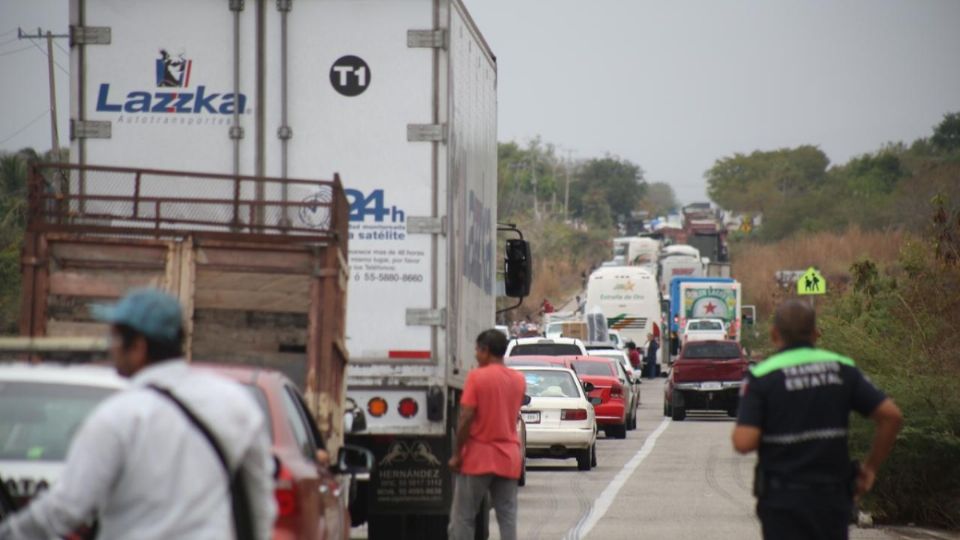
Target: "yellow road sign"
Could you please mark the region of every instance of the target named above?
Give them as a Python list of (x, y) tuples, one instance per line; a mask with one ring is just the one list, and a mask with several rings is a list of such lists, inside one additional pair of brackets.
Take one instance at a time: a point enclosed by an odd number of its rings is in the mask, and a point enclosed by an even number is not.
[(827, 282), (819, 271), (811, 266), (797, 281), (797, 291), (798, 295), (821, 295), (826, 294)]

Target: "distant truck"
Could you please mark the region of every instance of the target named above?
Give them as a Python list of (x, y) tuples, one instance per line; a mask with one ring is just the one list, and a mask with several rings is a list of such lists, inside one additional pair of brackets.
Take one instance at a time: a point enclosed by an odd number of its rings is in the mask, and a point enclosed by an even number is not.
[[(366, 410), (367, 429), (348, 439), (375, 452), (377, 464), (369, 479), (362, 479), (351, 513), (355, 523), (369, 522), (369, 539), (445, 538), (452, 493), (448, 462), (465, 378), (474, 365), (474, 338), (495, 321), (497, 279), (504, 251), (497, 225), (497, 60), (461, 0), (281, 0), (276, 2), (169, 0), (161, 3), (106, 0), (70, 0), (72, 53), (71, 159), (86, 164), (178, 168), (252, 177), (311, 178), (319, 171), (339, 171), (349, 206), (349, 251), (341, 260), (350, 288), (346, 309), (322, 321), (346, 325), (342, 348), (351, 360), (345, 377), (348, 398)], [(323, 228), (330, 191), (290, 181), (263, 185), (254, 180), (237, 186), (243, 202), (229, 217), (242, 227), (268, 223), (307, 228)], [(529, 282), (530, 250), (520, 238), (509, 238), (506, 248), (506, 273), (522, 278), (506, 280), (506, 296), (523, 297), (526, 290), (510, 283)], [(114, 188), (110, 175), (71, 176), (76, 188), (88, 194), (109, 195)], [(168, 182), (177, 192), (199, 197), (232, 197), (233, 184), (224, 192), (186, 180)], [(187, 219), (195, 209), (187, 204), (167, 209)]]
[(635, 237), (622, 237), (614, 239), (614, 260), (622, 260), (624, 265), (631, 266), (638, 266), (646, 270), (652, 274), (655, 274), (661, 246), (661, 242), (657, 239), (646, 237), (633, 236)]
[(668, 246), (661, 253), (658, 265), (658, 280), (661, 296), (665, 299), (670, 298), (670, 284), (673, 279), (679, 277), (704, 277), (704, 263), (700, 256), (699, 250), (692, 246), (680, 244)]
[(731, 278), (703, 278), (674, 278), (671, 282), (670, 309), (671, 355), (677, 354), (680, 346), (680, 333), (689, 319), (718, 319), (724, 321), (730, 338), (739, 342), (741, 333), (741, 284)]

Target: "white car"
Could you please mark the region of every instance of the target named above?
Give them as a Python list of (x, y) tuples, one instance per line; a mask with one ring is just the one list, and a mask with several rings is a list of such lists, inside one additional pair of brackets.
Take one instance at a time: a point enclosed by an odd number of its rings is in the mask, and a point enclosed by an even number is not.
[(630, 363), (626, 352), (613, 348), (612, 345), (607, 346), (595, 344), (587, 344), (588, 354), (592, 357), (610, 358), (616, 360), (620, 368), (618, 373), (627, 394), (628, 414), (626, 429), (631, 430), (636, 429), (636, 422), (637, 412), (641, 402), (641, 375), (634, 370)]
[(530, 402), (522, 407), (521, 415), (526, 425), (526, 455), (531, 458), (576, 458), (579, 470), (588, 471), (597, 464), (596, 451), (597, 427), (593, 402), (587, 397), (590, 387), (586, 389), (572, 370), (560, 367), (514, 367), (525, 376), (527, 388), (526, 393), (530, 398)]
[(98, 404), (112, 394), (128, 386), (127, 380), (119, 376), (113, 367), (102, 365), (76, 365), (11, 363), (0, 365), (0, 473), (10, 494), (22, 504), (57, 481), (61, 474), (72, 437), (82, 422)]
[(681, 336), (682, 343), (686, 343), (690, 341), (718, 340), (723, 340), (727, 339), (727, 328), (725, 322), (721, 319), (701, 318), (703, 319), (692, 319), (687, 322)]
[(587, 356), (587, 351), (582, 341), (574, 338), (552, 338), (531, 337), (527, 338), (517, 338), (509, 341), (505, 357), (520, 356)]
[(617, 330), (608, 330), (608, 339), (616, 348), (621, 350), (625, 349), (626, 345), (626, 341)]
[(562, 335), (564, 321), (549, 322), (545, 327), (544, 333), (545, 337), (551, 339), (560, 338)]

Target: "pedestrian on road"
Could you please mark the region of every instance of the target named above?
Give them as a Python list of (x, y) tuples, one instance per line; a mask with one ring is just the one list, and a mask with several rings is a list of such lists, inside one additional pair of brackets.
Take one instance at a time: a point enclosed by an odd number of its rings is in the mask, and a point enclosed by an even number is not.
[(658, 375), (657, 370), (657, 354), (659, 350), (659, 346), (657, 338), (652, 333), (648, 333), (647, 337), (648, 341), (645, 357), (645, 361), (648, 379), (654, 379)]
[(632, 341), (628, 341), (626, 345), (628, 352), (628, 356), (630, 363), (634, 370), (642, 374), (642, 368), (641, 355), (636, 343)]
[[(814, 310), (804, 302), (790, 300), (776, 310), (771, 337), (779, 352), (752, 368), (742, 387), (737, 425), (733, 433), (733, 447), (740, 453), (758, 452), (754, 492), (758, 499), (757, 510), (765, 539), (846, 539), (854, 500), (872, 488), (878, 469), (891, 451), (902, 422), (901, 410), (856, 368), (852, 360), (831, 352), (814, 348), (818, 336)], [(875, 421), (876, 431), (869, 455), (862, 465), (850, 461), (848, 445), (848, 426), (851, 409)]]
[[(264, 415), (246, 390), (227, 380), (189, 368), (182, 355), (183, 332), (181, 308), (175, 299), (155, 289), (136, 289), (115, 304), (95, 311), (97, 318), (111, 324), (111, 356), (120, 375), (131, 378), (131, 387), (106, 399), (86, 419), (73, 438), (59, 482), (0, 526), (0, 539), (40, 539), (64, 537), (97, 519), (97, 539), (162, 540), (176, 538), (233, 539), (270, 539), (275, 513), (272, 473), (273, 466)], [(211, 432), (211, 440), (172, 399), (177, 399)], [(231, 473), (226, 470), (211, 441), (218, 443)]]
[(476, 518), (485, 496), (489, 493), (491, 506), (496, 510), (501, 540), (517, 540), (517, 498), (518, 480), (521, 475), (522, 459), (516, 426), (519, 412), (524, 400), (525, 379), (520, 373), (505, 366), (503, 359), (508, 344), (503, 335), (495, 330), (486, 330), (476, 340), (476, 359), (479, 367), (468, 374), (461, 400), (461, 407), (456, 436), (456, 447), (448, 466), (456, 473), (449, 529), (449, 540), (474, 540)]

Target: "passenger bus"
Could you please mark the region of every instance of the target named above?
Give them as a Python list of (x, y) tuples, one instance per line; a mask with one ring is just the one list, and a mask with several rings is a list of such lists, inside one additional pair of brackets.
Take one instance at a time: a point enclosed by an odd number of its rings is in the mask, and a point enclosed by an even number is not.
[(618, 331), (625, 341), (632, 341), (639, 346), (644, 345), (648, 333), (660, 336), (661, 316), (657, 282), (654, 276), (648, 271), (636, 266), (625, 266), (621, 267), (602, 267), (593, 272), (589, 277), (587, 289), (586, 312), (591, 313), (598, 309), (606, 317), (609, 329)]

